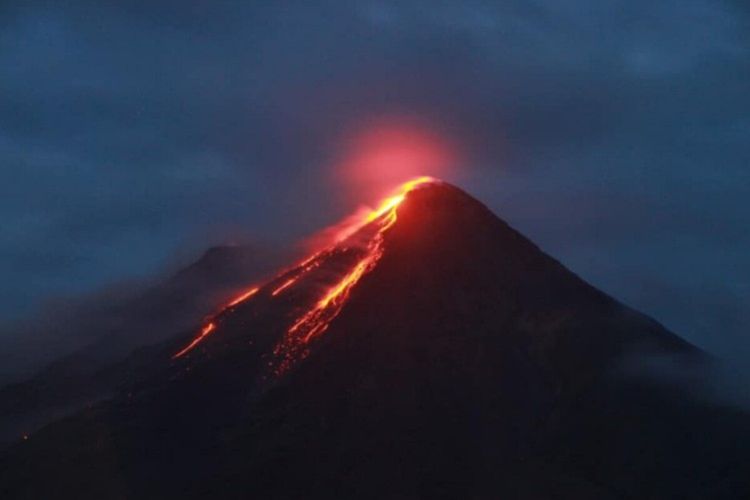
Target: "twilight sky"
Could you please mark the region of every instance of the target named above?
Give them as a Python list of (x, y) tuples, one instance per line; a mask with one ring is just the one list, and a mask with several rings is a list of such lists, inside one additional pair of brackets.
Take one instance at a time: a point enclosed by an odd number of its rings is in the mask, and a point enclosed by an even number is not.
[(127, 2), (10, 0), (0, 3), (0, 195), (0, 236), (0, 317), (9, 320), (33, 313), (45, 299), (91, 291), (124, 279), (147, 277), (192, 257), (210, 245), (228, 241), (291, 242), (347, 214), (361, 197), (373, 202), (379, 193), (340, 181), (345, 138), (376, 123), (408, 123), (452, 143), (460, 152), (460, 162), (443, 176), (462, 186), (580, 275), (626, 303), (647, 312), (684, 337), (719, 354), (750, 355), (750, 79), (750, 5), (740, 0), (589, 0), (265, 2)]

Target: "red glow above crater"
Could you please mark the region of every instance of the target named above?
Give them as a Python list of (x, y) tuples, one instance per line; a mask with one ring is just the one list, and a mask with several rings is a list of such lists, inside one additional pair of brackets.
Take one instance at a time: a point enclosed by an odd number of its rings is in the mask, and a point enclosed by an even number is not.
[(421, 176), (428, 172), (435, 177), (442, 178), (450, 177), (450, 170), (457, 160), (456, 148), (453, 143), (431, 128), (413, 121), (401, 119), (385, 119), (371, 123), (355, 132), (345, 142), (344, 154), (335, 173), (336, 177), (347, 184), (348, 191), (360, 198), (377, 195), (405, 179)]

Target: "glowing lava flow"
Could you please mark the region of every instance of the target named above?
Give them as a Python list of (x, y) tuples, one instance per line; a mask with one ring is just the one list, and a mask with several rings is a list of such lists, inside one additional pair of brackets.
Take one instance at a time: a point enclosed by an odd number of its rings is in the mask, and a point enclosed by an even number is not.
[(279, 376), (287, 371), (295, 362), (305, 358), (309, 354), (308, 343), (326, 331), (331, 322), (340, 312), (351, 290), (365, 274), (374, 268), (384, 252), (383, 244), (385, 232), (396, 222), (397, 209), (409, 191), (422, 184), (433, 182), (432, 178), (420, 177), (402, 185), (396, 194), (382, 201), (378, 207), (367, 214), (360, 222), (345, 230), (344, 239), (371, 223), (378, 224), (375, 236), (369, 241), (364, 254), (349, 271), (318, 300), (313, 307), (304, 314), (288, 329), (286, 334), (273, 350), (279, 362), (274, 372)]
[(271, 293), (272, 296), (276, 296), (284, 290), (293, 284), (297, 281), (298, 277), (294, 277), (294, 278), (289, 279), (277, 288)]
[[(254, 286), (232, 300), (224, 306), (216, 313), (208, 318), (207, 322), (196, 337), (184, 348), (172, 356), (172, 360), (178, 358), (188, 353), (211, 333), (216, 329), (217, 318), (235, 306), (249, 299), (255, 295), (260, 291), (261, 287)], [(293, 268), (293, 270), (282, 274), (282, 276), (291, 272), (295, 273), (293, 277), (289, 279), (272, 291), (271, 296), (275, 297), (293, 284), (302, 276), (306, 273), (317, 267), (321, 262), (316, 259), (322, 254), (319, 252), (314, 254)]]
[(246, 300), (257, 293), (259, 291), (259, 287), (254, 287), (236, 298), (226, 305), (224, 309), (232, 307)]
[(204, 326), (199, 335), (184, 348), (175, 354), (173, 355), (173, 359), (177, 358), (182, 356), (191, 350), (207, 336), (217, 328), (214, 322), (210, 322)]
[(250, 298), (258, 292), (261, 288), (256, 286), (248, 290), (231, 301), (227, 304), (217, 313), (211, 317), (201, 330), (197, 337), (190, 342), (187, 346), (173, 355), (172, 359), (181, 357), (189, 352), (197, 345), (216, 329), (215, 317), (217, 317), (229, 309), (245, 301)]
[[(375, 208), (348, 222), (336, 235), (335, 242), (331, 248), (314, 254), (290, 270), (279, 275), (272, 282), (282, 279), (285, 275), (289, 277), (271, 291), (270, 296), (275, 297), (296, 283), (302, 276), (321, 265), (324, 256), (350, 237), (367, 226), (373, 227), (375, 233), (366, 244), (361, 256), (346, 274), (327, 290), (317, 302), (291, 325), (273, 350), (277, 362), (271, 364), (275, 373), (279, 375), (285, 372), (296, 362), (306, 357), (309, 353), (308, 344), (314, 339), (323, 333), (341, 310), (352, 289), (364, 275), (373, 269), (385, 251), (383, 245), (385, 232), (396, 222), (398, 206), (402, 203), (408, 192), (423, 184), (434, 182), (432, 177), (419, 177), (403, 184), (392, 196), (385, 199)], [(217, 329), (219, 316), (235, 306), (257, 294), (261, 288), (256, 286), (248, 290), (224, 306), (220, 311), (209, 318), (198, 335), (184, 348), (172, 356), (173, 359), (181, 357), (189, 352), (209, 335)]]

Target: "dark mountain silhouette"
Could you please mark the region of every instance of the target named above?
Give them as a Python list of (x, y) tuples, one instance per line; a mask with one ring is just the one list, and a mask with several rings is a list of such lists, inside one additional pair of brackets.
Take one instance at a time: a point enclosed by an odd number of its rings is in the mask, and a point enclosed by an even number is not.
[(12, 446), (0, 460), (0, 494), (5, 498), (588, 498), (748, 498), (750, 424), (747, 413), (702, 403), (680, 388), (645, 377), (634, 377), (623, 367), (639, 357), (679, 359), (692, 370), (701, 371), (711, 360), (652, 320), (630, 309), (582, 281), (460, 189), (434, 181), (410, 191), (402, 202), (335, 246), (279, 274), (248, 297), (211, 318), (202, 341), (192, 344), (194, 333), (131, 355), (127, 382), (115, 397), (46, 427)]
[[(52, 314), (36, 328), (43, 331), (25, 332), (42, 343), (49, 342), (56, 347), (36, 346), (36, 350), (47, 350), (67, 352), (25, 379), (3, 385), (0, 389), (0, 443), (16, 439), (23, 434), (34, 431), (41, 425), (109, 395), (128, 380), (127, 375), (150, 361), (149, 353), (156, 355), (160, 352), (146, 347), (192, 330), (193, 326), (250, 280), (256, 280), (271, 273), (280, 263), (280, 255), (251, 246), (213, 247), (192, 264), (153, 284), (119, 293), (106, 293), (80, 303), (65, 313)], [(137, 348), (141, 349), (137, 355), (130, 355)], [(9, 348), (8, 356), (17, 352)]]

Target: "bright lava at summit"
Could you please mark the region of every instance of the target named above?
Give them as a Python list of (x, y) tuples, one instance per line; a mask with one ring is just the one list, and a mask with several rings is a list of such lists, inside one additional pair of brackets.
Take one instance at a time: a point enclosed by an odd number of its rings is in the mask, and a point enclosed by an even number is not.
[[(437, 182), (432, 177), (419, 177), (402, 184), (390, 197), (384, 198), (376, 208), (368, 211), (338, 230), (333, 245), (326, 249), (314, 254), (293, 268), (291, 276), (270, 290), (270, 297), (275, 297), (294, 286), (302, 276), (320, 265), (323, 258), (331, 253), (337, 246), (368, 225), (374, 229), (374, 236), (368, 239), (363, 254), (339, 280), (322, 293), (320, 298), (305, 312), (294, 321), (276, 345), (273, 351), (276, 358), (274, 372), (279, 375), (285, 372), (297, 361), (307, 356), (309, 343), (324, 332), (341, 310), (351, 291), (361, 278), (375, 267), (384, 252), (384, 236), (397, 220), (397, 209), (409, 192), (422, 185)], [(173, 359), (184, 356), (220, 327), (219, 317), (230, 311), (236, 306), (252, 298), (260, 291), (264, 289), (265, 286), (253, 286), (221, 308), (216, 314), (208, 318), (198, 335), (185, 347), (173, 355)], [(274, 283), (281, 277), (278, 276), (268, 283)]]

